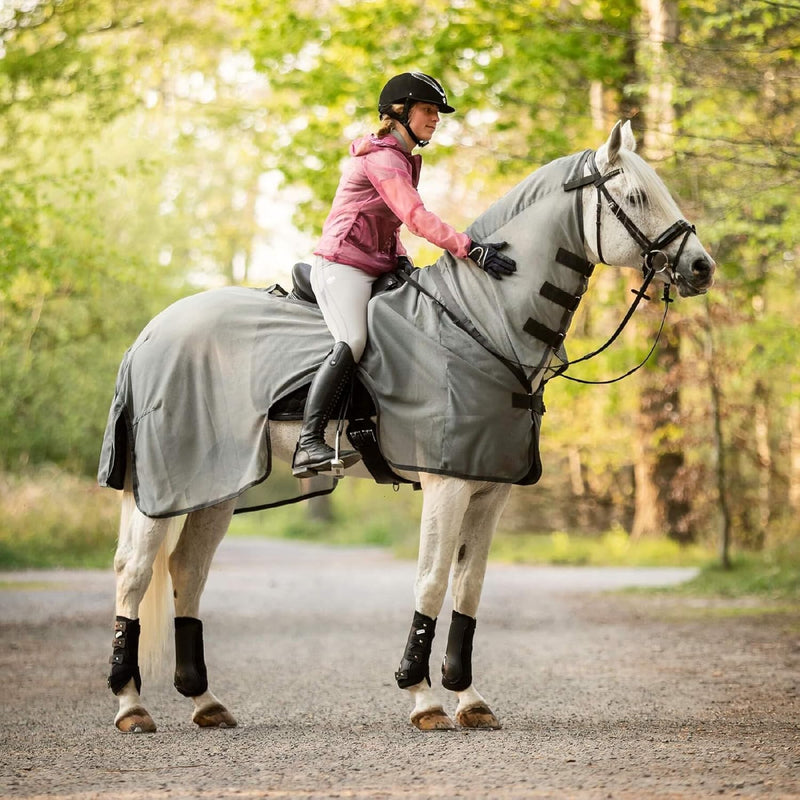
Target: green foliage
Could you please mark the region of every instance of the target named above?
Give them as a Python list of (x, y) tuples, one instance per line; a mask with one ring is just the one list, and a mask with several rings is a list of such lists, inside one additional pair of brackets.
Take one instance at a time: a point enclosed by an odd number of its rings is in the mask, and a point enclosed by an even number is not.
[(593, 79), (612, 86), (624, 70), (625, 32), (635, 11), (634, 2), (603, 3), (591, 11), (552, 1), (494, 3), (487, 0), (465, 0), (456, 4), (439, 0), (374, 1), (369, 4), (334, 2), (322, 6), (291, 0), (255, 0), (228, 4), (241, 23), (242, 41), (271, 82), (270, 118), (293, 129), (290, 142), (275, 138), (265, 145), (276, 152), (275, 166), (292, 182), (301, 181), (310, 186), (319, 202), (308, 202), (297, 220), (318, 230), (330, 204), (348, 137), (374, 129), (377, 121), (377, 99), (382, 86), (393, 74), (417, 68), (441, 78), (460, 114), (447, 120), (427, 161), (447, 160), (451, 173), (461, 172), (467, 160), (470, 174), (484, 190), (485, 177), (517, 175), (595, 140), (587, 135), (591, 125), (586, 87)]
[(119, 494), (102, 489), (85, 480), (78, 479), (53, 467), (40, 467), (34, 476), (27, 474), (14, 476), (0, 473), (0, 569), (44, 568), (49, 567), (110, 567), (113, 560), (119, 516)]
[[(592, 389), (556, 381), (548, 386), (542, 443), (546, 475), (538, 487), (514, 495), (514, 531), (566, 531), (572, 551), (584, 546), (574, 535), (629, 527), (634, 513), (636, 450), (646, 444), (680, 449), (685, 463), (670, 489), (690, 505), (696, 540), (710, 540), (720, 516), (714, 461), (723, 459), (736, 542), (759, 547), (791, 529), (797, 513), (798, 369), (796, 350), (800, 206), (796, 201), (800, 146), (797, 10), (789, 3), (702, 0), (679, 8), (682, 25), (659, 75), (648, 60), (639, 3), (629, 0), (509, 0), (405, 0), (360, 2), (296, 0), (87, 0), (11, 0), (0, 7), (0, 377), (0, 468), (16, 470), (53, 462), (87, 475), (93, 473), (118, 361), (146, 321), (171, 300), (208, 283), (247, 281), (270, 226), (257, 208), (275, 188), (302, 187), (295, 220), (307, 232), (319, 231), (335, 189), (348, 140), (375, 127), (377, 94), (390, 74), (418, 68), (441, 77), (459, 113), (443, 121), (434, 146), (426, 150), (423, 195), (448, 222), (463, 226), (527, 172), (554, 157), (599, 144), (612, 120), (639, 111), (651, 80), (675, 85), (675, 157), (656, 165), (719, 263), (719, 279), (707, 302), (677, 302), (668, 322), (680, 341), (680, 362), (674, 370), (644, 373), (665, 393), (678, 386), (680, 407), (653, 437), (636, 433), (644, 384), (637, 377), (612, 387)], [(599, 270), (570, 335), (571, 355), (597, 346), (616, 327), (629, 286), (617, 272)], [(637, 314), (637, 335), (625, 335), (611, 351), (575, 371), (583, 377), (602, 378), (622, 372), (642, 357), (656, 315)], [(415, 540), (410, 519), (400, 522), (377, 506), (368, 514), (373, 541)], [(722, 451), (712, 446), (711, 378), (720, 384)], [(436, 258), (437, 250), (408, 236), (407, 243), (420, 264)], [(287, 510), (286, 531), (305, 529), (305, 519)], [(343, 514), (335, 535), (345, 541), (351, 522)], [(279, 245), (286, 233), (278, 226), (272, 234)]]
[(320, 541), (340, 545), (391, 547), (395, 552), (416, 554), (421, 506), (421, 495), (405, 487), (396, 493), (389, 487), (373, 485), (366, 481), (344, 480), (323, 503), (329, 518), (314, 518), (307, 503), (294, 504), (260, 512), (253, 512), (235, 516), (230, 529), (232, 535), (245, 536), (262, 536), (310, 541)]

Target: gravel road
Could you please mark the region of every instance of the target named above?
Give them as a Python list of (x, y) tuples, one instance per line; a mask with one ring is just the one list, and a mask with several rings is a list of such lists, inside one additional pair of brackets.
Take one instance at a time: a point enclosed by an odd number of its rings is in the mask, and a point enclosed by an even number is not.
[[(392, 682), (413, 612), (413, 565), (376, 550), (349, 550), (277, 541), (228, 539), (219, 550), (204, 598), (206, 653), (212, 689), (239, 719), (236, 730), (198, 730), (189, 722), (191, 704), (174, 691), (168, 674), (144, 685), (144, 700), (160, 729), (154, 735), (122, 735), (112, 727), (116, 701), (105, 687), (113, 614), (113, 577), (110, 571), (50, 571), (0, 574), (0, 679), (4, 725), (0, 731), (0, 797), (107, 799), (176, 798), (613, 798), (624, 800), (723, 797), (800, 799), (800, 616), (723, 603), (605, 592), (629, 586), (669, 584), (687, 578), (687, 570), (563, 568), (490, 565), (476, 635), (475, 682), (503, 723), (502, 731), (421, 733), (408, 724), (409, 700)], [(447, 630), (441, 625), (431, 664), (439, 663)]]

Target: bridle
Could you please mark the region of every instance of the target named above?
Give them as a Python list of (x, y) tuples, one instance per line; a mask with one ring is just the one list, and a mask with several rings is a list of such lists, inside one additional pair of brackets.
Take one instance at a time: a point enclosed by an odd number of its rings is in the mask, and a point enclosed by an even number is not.
[[(653, 240), (649, 239), (634, 222), (609, 192), (606, 183), (617, 175), (622, 173), (623, 169), (616, 169), (602, 176), (597, 169), (594, 152), (589, 155), (589, 164), (593, 173), (579, 180), (581, 187), (592, 183), (596, 189), (596, 242), (598, 259), (602, 263), (606, 263), (602, 253), (601, 236), (602, 202), (605, 199), (611, 211), (628, 233), (641, 248), (645, 269), (642, 273), (646, 275), (646, 270), (651, 270), (657, 273), (664, 273), (669, 279), (668, 283), (677, 282), (677, 267), (690, 235), (696, 232), (695, 226), (683, 219), (679, 219)], [(663, 249), (681, 236), (683, 237), (672, 265)]]
[[(596, 190), (596, 242), (598, 261), (606, 263), (602, 255), (601, 236), (603, 198), (607, 203), (611, 211), (628, 233), (641, 248), (643, 283), (639, 290), (631, 290), (636, 297), (615, 332), (601, 347), (577, 359), (563, 362), (554, 372), (553, 377), (559, 376), (575, 382), (587, 384), (611, 384), (629, 376), (642, 367), (654, 352), (664, 326), (670, 303), (670, 286), (678, 281), (677, 267), (690, 235), (696, 232), (695, 226), (681, 218), (652, 240), (646, 236), (609, 192), (606, 183), (624, 171), (620, 167), (602, 176), (597, 167), (593, 150), (587, 158), (591, 173), (568, 182), (563, 187), (567, 191), (593, 185)], [(664, 312), (653, 344), (643, 361), (622, 375), (612, 379), (596, 381), (579, 379), (565, 374), (566, 369), (570, 366), (590, 359), (607, 349), (618, 337), (630, 319), (642, 299), (651, 299), (645, 294), (656, 274), (663, 274), (666, 279), (663, 292)], [(663, 249), (682, 236), (673, 264)]]

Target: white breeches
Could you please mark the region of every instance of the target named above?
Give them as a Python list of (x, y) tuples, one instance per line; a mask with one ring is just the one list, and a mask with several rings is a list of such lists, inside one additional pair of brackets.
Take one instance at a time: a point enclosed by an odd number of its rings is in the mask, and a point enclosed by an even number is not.
[(371, 297), (372, 285), (376, 278), (360, 269), (347, 265), (332, 262), (317, 255), (311, 271), (311, 284), (325, 321), (336, 342), (346, 342), (349, 346), (356, 362), (360, 360), (366, 345), (367, 337), (367, 305)]

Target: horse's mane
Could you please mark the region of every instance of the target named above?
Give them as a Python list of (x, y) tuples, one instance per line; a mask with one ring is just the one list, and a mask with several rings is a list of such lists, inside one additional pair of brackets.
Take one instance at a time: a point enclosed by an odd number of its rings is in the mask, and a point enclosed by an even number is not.
[(628, 182), (629, 189), (639, 189), (646, 193), (650, 207), (654, 210), (663, 212), (665, 216), (673, 216), (676, 220), (682, 218), (683, 214), (663, 182), (654, 169), (635, 153), (629, 150), (621, 149), (618, 156), (625, 176)]

